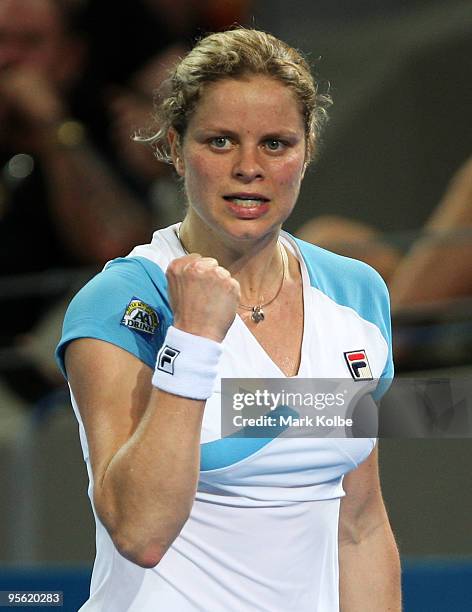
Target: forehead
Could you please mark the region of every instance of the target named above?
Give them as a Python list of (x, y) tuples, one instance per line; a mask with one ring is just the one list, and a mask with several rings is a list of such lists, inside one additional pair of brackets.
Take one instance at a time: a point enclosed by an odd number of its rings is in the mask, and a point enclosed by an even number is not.
[(0, 27), (4, 30), (21, 33), (28, 31), (28, 32), (49, 31), (57, 29), (60, 25), (60, 16), (57, 8), (52, 0), (0, 0)]
[(275, 78), (259, 75), (240, 78), (230, 78), (207, 84), (204, 88), (189, 124), (219, 123), (229, 128), (236, 127), (256, 127), (271, 131), (280, 129), (303, 130), (304, 126), (301, 105), (292, 89)]

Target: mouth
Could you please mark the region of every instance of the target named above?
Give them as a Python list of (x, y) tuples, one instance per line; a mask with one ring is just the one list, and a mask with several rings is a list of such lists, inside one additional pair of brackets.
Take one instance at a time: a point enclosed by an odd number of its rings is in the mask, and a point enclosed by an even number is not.
[(269, 202), (269, 198), (266, 197), (260, 194), (252, 193), (236, 193), (223, 196), (223, 199), (230, 203), (239, 207), (248, 209), (261, 206)]
[(234, 193), (223, 196), (223, 198), (226, 202), (227, 209), (235, 218), (242, 220), (255, 220), (267, 214), (270, 208), (269, 199), (261, 194), (255, 193)]

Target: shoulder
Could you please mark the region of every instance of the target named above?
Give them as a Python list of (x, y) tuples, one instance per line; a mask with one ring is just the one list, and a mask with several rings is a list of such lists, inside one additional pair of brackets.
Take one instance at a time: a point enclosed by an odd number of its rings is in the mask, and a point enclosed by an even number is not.
[(388, 297), (388, 291), (384, 281), (377, 271), (367, 264), (358, 260), (342, 256), (294, 237), (294, 239), (305, 261), (312, 285), (331, 296), (347, 299), (353, 299), (361, 291), (367, 291)]
[(339, 305), (354, 309), (361, 317), (381, 327), (385, 333), (390, 324), (390, 301), (387, 287), (381, 276), (370, 266), (360, 261), (343, 256), (337, 254), (298, 239), (294, 238), (302, 256), (308, 272), (311, 286), (320, 291)]
[(88, 282), (76, 295), (70, 303), (66, 316), (66, 320), (71, 317), (93, 317), (97, 309), (102, 313), (109, 311), (113, 311), (121, 305), (123, 300), (130, 296), (130, 291), (138, 293), (141, 299), (145, 300), (152, 297), (154, 301), (159, 298), (164, 302), (167, 298), (167, 283), (164, 271), (156, 264), (141, 257), (127, 257), (113, 260), (107, 264), (105, 268)]
[(94, 338), (112, 343), (130, 352), (149, 365), (153, 365), (158, 348), (167, 328), (171, 324), (172, 314), (167, 296), (167, 283), (164, 271), (160, 266), (146, 258), (133, 256), (110, 261), (104, 270), (91, 279), (72, 299), (65, 316), (62, 335), (56, 354), (59, 365), (65, 375), (64, 354), (69, 342), (79, 338)]

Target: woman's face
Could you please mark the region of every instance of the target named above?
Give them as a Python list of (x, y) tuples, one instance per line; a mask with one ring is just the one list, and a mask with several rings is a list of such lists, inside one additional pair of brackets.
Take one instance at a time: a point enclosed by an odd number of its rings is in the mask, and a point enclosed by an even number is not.
[(225, 241), (256, 240), (275, 233), (290, 214), (297, 199), (305, 167), (305, 131), (300, 105), (291, 89), (273, 78), (258, 75), (237, 79), (226, 79), (207, 85), (190, 120), (179, 150), (174, 133), (170, 137), (176, 170), (184, 179), (189, 208), (187, 218), (193, 230), (201, 233), (201, 237), (208, 236), (208, 231), (219, 236)]

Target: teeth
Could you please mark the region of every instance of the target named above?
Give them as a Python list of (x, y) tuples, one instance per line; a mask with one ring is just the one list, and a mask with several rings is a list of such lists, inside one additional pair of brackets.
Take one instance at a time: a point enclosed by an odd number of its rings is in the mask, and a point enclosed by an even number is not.
[(263, 201), (259, 199), (247, 199), (235, 198), (231, 198), (231, 201), (240, 206), (249, 208), (252, 207), (260, 205), (264, 202)]

